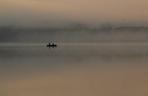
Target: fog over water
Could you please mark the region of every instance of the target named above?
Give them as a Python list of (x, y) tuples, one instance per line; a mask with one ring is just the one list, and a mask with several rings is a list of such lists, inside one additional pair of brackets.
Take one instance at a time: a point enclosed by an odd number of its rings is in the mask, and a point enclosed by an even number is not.
[[(148, 64), (147, 66), (148, 58), (148, 6), (148, 0), (0, 0), (0, 96), (148, 96)], [(50, 42), (57, 44), (57, 48), (47, 48), (46, 45)]]
[[(119, 26), (114, 28), (114, 26), (105, 24), (105, 25), (96, 29), (94, 28), (87, 27), (77, 24), (80, 26), (61, 28), (43, 28), (39, 29), (35, 28), (25, 28), (25, 29), (9, 27), (1, 27), (0, 38), (0, 64), (3, 75), (10, 74), (17, 74), (19, 73), (43, 70), (56, 70), (62, 69), (69, 66), (85, 66), (89, 65), (108, 66), (115, 66), (117, 63), (117, 66), (122, 65), (132, 65), (146, 64), (148, 56), (148, 38), (147, 27), (127, 26)], [(50, 42), (54, 42), (59, 46), (56, 48), (47, 48), (46, 45)]]

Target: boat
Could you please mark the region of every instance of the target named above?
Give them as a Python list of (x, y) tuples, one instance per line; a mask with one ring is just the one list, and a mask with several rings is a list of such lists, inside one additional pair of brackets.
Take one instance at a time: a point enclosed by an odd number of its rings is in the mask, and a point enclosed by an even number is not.
[(56, 48), (57, 46), (57, 44), (53, 43), (48, 43), (46, 46), (46, 47), (51, 48)]

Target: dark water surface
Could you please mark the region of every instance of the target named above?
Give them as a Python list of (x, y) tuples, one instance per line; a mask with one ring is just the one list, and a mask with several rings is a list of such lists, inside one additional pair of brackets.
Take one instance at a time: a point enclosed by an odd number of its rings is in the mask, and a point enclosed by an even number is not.
[(92, 65), (109, 66), (113, 64), (121, 65), (124, 64), (147, 64), (148, 58), (148, 43), (93, 43), (61, 43), (60, 45), (59, 43), (57, 48), (48, 48), (47, 49), (46, 44), (1, 44), (0, 47), (0, 73), (3, 74), (7, 74), (23, 72), (28, 72), (36, 70), (49, 70), (58, 69), (62, 68), (66, 66), (78, 66), (82, 65), (83, 66), (88, 65)]

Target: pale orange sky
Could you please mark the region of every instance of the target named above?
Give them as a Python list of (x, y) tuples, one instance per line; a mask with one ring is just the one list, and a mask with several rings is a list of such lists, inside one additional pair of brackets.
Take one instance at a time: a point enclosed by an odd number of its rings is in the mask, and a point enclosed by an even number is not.
[(148, 10), (147, 12), (148, 6), (148, 0), (0, 0), (0, 19), (2, 24), (11, 24), (26, 25), (30, 25), (34, 24), (38, 25), (57, 24), (61, 24), (64, 22), (81, 22), (86, 23), (107, 22), (129, 22), (144, 23), (148, 22)]

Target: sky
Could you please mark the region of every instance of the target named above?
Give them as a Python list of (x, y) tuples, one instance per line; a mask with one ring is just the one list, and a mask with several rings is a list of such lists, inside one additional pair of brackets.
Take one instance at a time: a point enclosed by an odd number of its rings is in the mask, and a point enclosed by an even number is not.
[(146, 0), (0, 0), (0, 25), (7, 25), (28, 26), (50, 26), (48, 25), (56, 26), (60, 25), (60, 26), (65, 24), (78, 22), (82, 23), (91, 24), (96, 24), (104, 22), (115, 23), (132, 23), (147, 24), (148, 20), (148, 10), (147, 12), (148, 6), (148, 1)]

